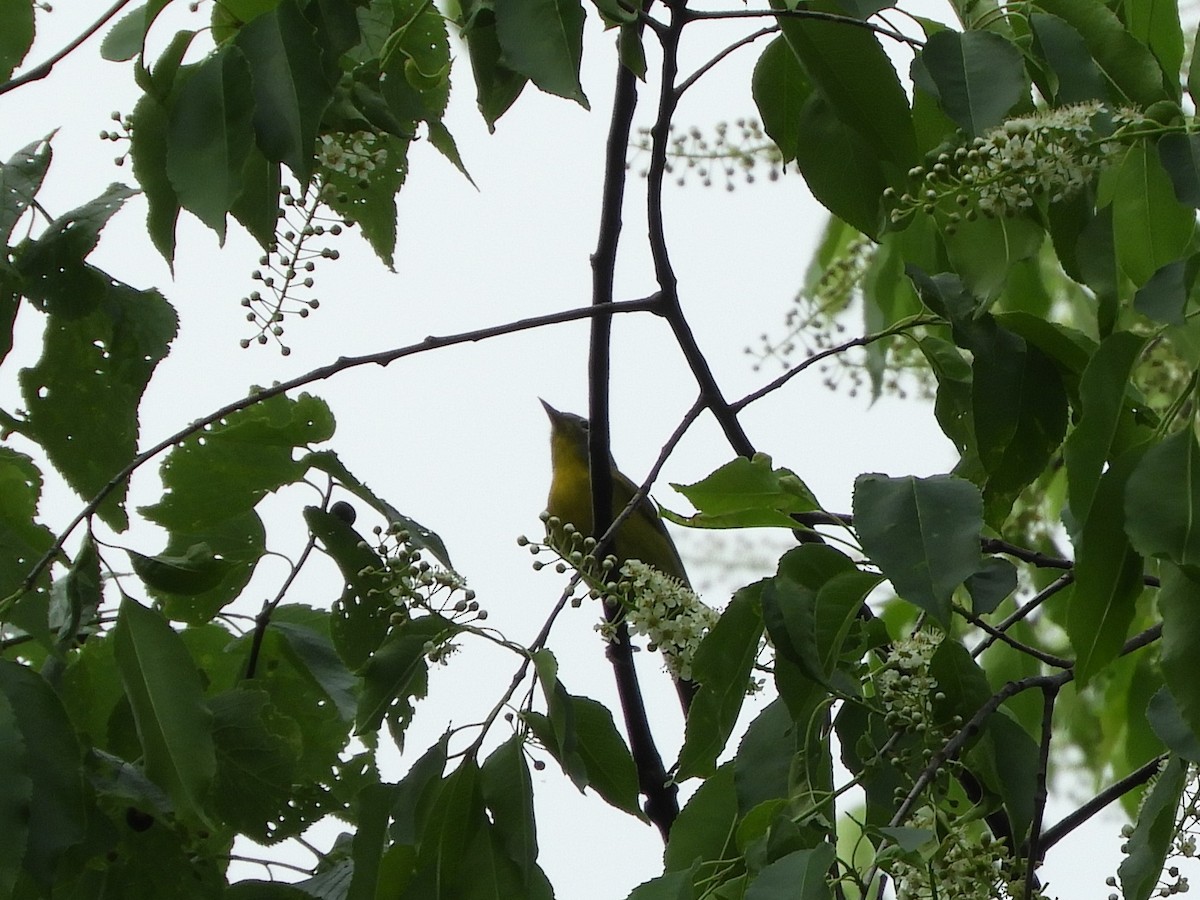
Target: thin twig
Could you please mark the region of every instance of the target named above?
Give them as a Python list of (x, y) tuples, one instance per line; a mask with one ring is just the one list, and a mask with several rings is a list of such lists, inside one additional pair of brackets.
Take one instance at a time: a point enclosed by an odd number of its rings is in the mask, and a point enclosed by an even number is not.
[[(1074, 582), (1074, 571), (1067, 571), (1053, 582), (1016, 610), (994, 627), (995, 632), (1006, 633), (1014, 625), (1025, 618), (1038, 608), (1047, 600)], [(976, 658), (995, 642), (996, 638), (991, 634), (971, 651), (971, 657)]]
[(770, 17), (779, 18), (794, 18), (832, 22), (865, 29), (919, 49), (925, 45), (923, 41), (865, 20), (847, 16), (807, 9), (781, 9), (759, 10), (744, 9), (746, 10), (699, 11), (687, 11), (687, 17), (692, 20), (711, 20)]
[(311, 534), (298, 560), (291, 568), (287, 576), (274, 597), (265, 600), (261, 609), (255, 620), (255, 625), (249, 650), (244, 678), (247, 680), (254, 679), (258, 660), (265, 635), (272, 614), (282, 601), (315, 547), (317, 538), (315, 534)]
[[(1052, 740), (1052, 726), (1054, 707), (1059, 690), (1058, 685), (1049, 685), (1043, 688), (1043, 711), (1041, 740), (1039, 746), (1039, 757), (1036, 781), (1036, 789), (1034, 813), (1030, 828), (1026, 858), (1025, 889), (1025, 900), (1032, 900), (1039, 885), (1036, 873), (1037, 866), (1040, 862), (1040, 840), (1043, 819), (1048, 798), (1047, 782), (1050, 747)], [(1009, 848), (1015, 857), (1018, 848)]]
[(738, 40), (720, 51), (679, 84), (675, 91), (676, 99), (681, 97), (700, 78), (728, 56), (742, 47), (750, 44), (762, 37), (780, 31), (780, 26), (775, 25), (762, 28)]
[[(955, 611), (973, 625), (987, 633), (993, 642), (998, 639), (1019, 651), (1048, 665), (1061, 669), (1067, 669), (1075, 665), (1072, 660), (1054, 655), (1022, 642), (1012, 637), (997, 627), (989, 624), (981, 618), (960, 605), (955, 604)], [(979, 653), (972, 651), (972, 657), (978, 657)]]
[(82, 33), (47, 60), (0, 85), (0, 96), (27, 83), (46, 78), (57, 64), (97, 32), (130, 2), (130, 0), (117, 0), (105, 13)]
[(1164, 760), (1170, 755), (1164, 752), (1136, 770), (1097, 794), (1091, 799), (1073, 811), (1041, 835), (1040, 842), (1040, 852), (1043, 856), (1053, 846), (1106, 807), (1133, 789), (1146, 783), (1157, 774)]
[(83, 508), (57, 537), (52, 545), (35, 564), (16, 592), (18, 596), (30, 589), (43, 570), (61, 551), (66, 540), (78, 525), (95, 513), (100, 504), (136, 470), (165, 450), (177, 444), (206, 427), (234, 413), (281, 394), (331, 377), (344, 371), (364, 365), (387, 365), (399, 359), (448, 346), (479, 341), (535, 328), (588, 318), (601, 313), (656, 312), (660, 309), (656, 296), (638, 300), (615, 302), (604, 308), (589, 306), (519, 320), (500, 325), (444, 336), (428, 336), (421, 342), (390, 350), (354, 357), (342, 357), (334, 362), (267, 388), (261, 388), (184, 427), (136, 456), (112, 478)]

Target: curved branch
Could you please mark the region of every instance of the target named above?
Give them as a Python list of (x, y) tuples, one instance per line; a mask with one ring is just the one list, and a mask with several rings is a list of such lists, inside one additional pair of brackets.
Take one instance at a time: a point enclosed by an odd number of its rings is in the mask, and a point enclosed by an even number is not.
[(132, 0), (117, 0), (114, 4), (97, 20), (82, 33), (47, 60), (0, 85), (0, 96), (28, 83), (48, 77), (55, 66), (97, 32)]
[(1168, 758), (1169, 754), (1164, 753), (1151, 760), (1132, 773), (1103, 790), (1043, 833), (1039, 842), (1039, 851), (1043, 855), (1055, 844), (1109, 805), (1133, 789), (1144, 784), (1157, 774), (1163, 762)]
[(742, 47), (750, 44), (762, 37), (780, 31), (780, 26), (775, 25), (762, 28), (742, 38), (723, 49), (680, 83), (674, 92), (677, 100), (700, 78), (728, 56)]
[(848, 16), (806, 9), (789, 10), (785, 9), (757, 10), (746, 9), (744, 10), (688, 11), (686, 15), (691, 20), (711, 20), (772, 17), (777, 18), (797, 18), (838, 23), (862, 28), (916, 48), (924, 47), (924, 42), (887, 27), (878, 25), (868, 21)]
[(428, 336), (421, 342), (390, 350), (354, 357), (343, 357), (331, 363), (267, 388), (261, 388), (195, 421), (137, 455), (124, 467), (93, 497), (56, 538), (52, 545), (34, 565), (23, 581), (16, 595), (29, 591), (45, 568), (60, 552), (66, 540), (83, 521), (95, 513), (101, 503), (134, 472), (152, 458), (220, 419), (270, 398), (333, 376), (347, 370), (366, 365), (385, 366), (399, 359), (448, 346), (479, 341), (541, 327), (588, 318), (597, 314), (636, 312), (658, 312), (660, 303), (656, 296), (638, 300), (614, 302), (603, 307), (591, 306), (573, 309), (445, 336)]

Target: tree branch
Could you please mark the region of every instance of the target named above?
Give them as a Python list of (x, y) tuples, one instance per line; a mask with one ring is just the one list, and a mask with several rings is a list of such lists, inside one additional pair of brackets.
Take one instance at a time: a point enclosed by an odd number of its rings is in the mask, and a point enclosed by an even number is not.
[[(654, 739), (634, 663), (632, 643), (620, 603), (606, 598), (603, 602), (604, 618), (615, 629), (605, 652), (613, 670), (620, 703), (647, 815), (666, 839), (679, 810), (676, 785), (670, 783)], [(605, 155), (605, 170), (597, 247), (591, 258), (594, 308), (603, 309), (611, 303), (626, 179), (626, 157), (637, 99), (637, 76), (618, 60), (614, 100)], [(589, 397), (589, 440), (588, 445), (593, 533), (614, 534), (609, 416), (609, 396), (611, 361), (611, 313), (602, 312), (591, 319), (588, 373)], [(601, 540), (595, 551), (602, 557), (605, 540)]]
[(117, 0), (105, 13), (82, 33), (47, 60), (0, 85), (0, 96), (27, 83), (47, 78), (55, 66), (97, 32), (124, 7), (129, 4), (130, 0)]
[(1131, 790), (1149, 781), (1159, 770), (1164, 760), (1168, 758), (1169, 754), (1164, 753), (1151, 760), (1124, 778), (1111, 785), (1069, 814), (1041, 835), (1039, 851), (1042, 855), (1058, 842), (1113, 802)]
[[(41, 573), (61, 551), (64, 543), (78, 525), (95, 513), (101, 503), (136, 470), (159, 454), (225, 417), (268, 399), (331, 377), (344, 371), (364, 365), (387, 365), (402, 358), (453, 345), (479, 341), (541, 327), (587, 318), (602, 313), (659, 312), (659, 301), (656, 296), (637, 300), (615, 302), (601, 308), (592, 305), (445, 336), (429, 336), (419, 343), (356, 357), (342, 357), (334, 362), (267, 388), (261, 388), (193, 422), (139, 454), (111, 478), (71, 521), (25, 577), (14, 597), (29, 591)], [(0, 599), (0, 609), (8, 603)]]
[(891, 29), (865, 20), (847, 16), (807, 9), (780, 9), (760, 10), (742, 9), (744, 10), (687, 11), (688, 20), (713, 20), (770, 17), (779, 18), (794, 18), (833, 22), (866, 29), (875, 33), (919, 49), (924, 46), (924, 42)]
[(729, 55), (742, 47), (750, 44), (764, 36), (779, 32), (781, 28), (777, 25), (762, 28), (742, 38), (723, 49), (680, 83), (675, 91), (676, 101), (704, 75)]

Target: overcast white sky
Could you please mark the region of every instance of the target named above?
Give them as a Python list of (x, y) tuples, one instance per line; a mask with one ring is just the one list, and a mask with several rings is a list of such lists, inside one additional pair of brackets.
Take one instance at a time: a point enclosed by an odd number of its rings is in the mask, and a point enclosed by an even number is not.
[[(238, 299), (250, 290), (259, 249), (233, 225), (225, 248), (186, 214), (181, 221), (174, 281), (142, 231), (144, 206), (136, 199), (110, 224), (95, 261), (134, 286), (158, 286), (180, 312), (182, 334), (151, 384), (143, 409), (143, 444), (150, 444), (259, 384), (292, 377), (335, 359), (588, 303), (612, 73), (611, 36), (588, 29), (583, 80), (593, 111), (528, 89), (490, 137), (478, 115), (463, 53), (447, 118), (478, 191), (426, 145), (412, 149), (410, 181), (401, 193), (396, 274), (388, 273), (355, 235), (336, 243), (343, 259), (316, 269), (319, 312), (288, 327), (289, 358), (268, 347), (239, 350), (238, 338), (249, 336)], [(548, 481), (547, 425), (537, 397), (566, 410), (585, 411), (586, 324), (578, 323), (409, 358), (388, 368), (350, 371), (311, 389), (331, 403), (339, 422), (333, 445), (349, 468), (402, 511), (440, 533), (496, 625), (516, 641), (530, 641), (563, 585), (548, 572), (534, 574), (515, 537), (537, 534)], [(798, 177), (736, 189), (668, 189), (668, 228), (685, 309), (728, 396), (742, 396), (777, 373), (753, 371), (742, 349), (764, 332), (778, 334), (825, 217)], [(799, 473), (829, 509), (847, 509), (854, 476), (865, 471), (925, 475), (948, 470), (954, 457), (927, 407), (885, 399), (874, 405), (823, 389), (815, 372), (748, 410), (743, 419), (755, 445)], [(94, 38), (47, 79), (0, 98), (3, 158), (57, 127), (56, 158), (40, 200), (57, 215), (132, 174), (111, 164), (115, 146), (96, 139), (114, 109), (129, 113), (137, 96), (128, 66), (102, 62)], [(621, 896), (662, 868), (656, 833), (575, 792), (553, 765), (538, 776), (542, 863), (563, 900)], [(665, 323), (642, 316), (618, 319), (614, 328), (613, 433), (615, 455), (627, 473), (639, 481), (696, 393)], [(447, 726), (471, 722), (489, 707), (516, 664), (510, 659), (474, 648), (436, 676), (407, 744), (416, 755)], [(738, 52), (686, 96), (677, 121), (703, 127), (753, 113), (748, 77), (763, 43)], [(594, 610), (567, 614), (551, 641), (570, 690), (613, 702), (612, 679), (593, 631)], [(1087, 857), (1056, 851), (1046, 873), (1062, 900), (1106, 895), (1103, 878), (1116, 870), (1116, 826), (1110, 823), (1075, 840)], [(654, 496), (667, 506), (686, 506), (667, 483), (698, 481), (732, 454), (711, 421), (700, 422), (668, 463)], [(654, 290), (643, 234), (643, 181), (632, 178), (617, 296), (637, 298)], [(61, 0), (52, 15), (39, 15), (39, 39), (29, 61), (39, 62), (85, 27), (99, 9), (91, 3)], [(297, 510), (312, 497), (297, 493), (271, 501), (270, 546), (294, 556), (305, 540)], [(648, 659), (646, 684), (667, 759), (678, 745), (680, 723), (672, 689)], [(684, 73), (753, 27), (699, 23), (684, 37)], [(24, 313), (15, 350), (0, 373), (0, 404), (15, 407), (15, 372), (38, 357), (36, 316)], [(66, 523), (80, 500), (52, 483), (42, 510), (52, 526)], [(315, 587), (303, 584), (290, 599), (322, 606), (336, 594), (336, 579), (328, 571)], [(250, 594), (250, 609), (275, 587), (283, 568), (266, 560)], [(154, 471), (144, 469), (133, 482), (133, 500), (145, 504), (158, 496)], [(707, 542), (686, 533), (679, 538), (685, 559), (700, 571)], [(209, 8), (190, 16), (179, 3), (181, 27), (201, 27)], [(777, 553), (787, 541), (766, 532), (749, 535)], [(135, 544), (145, 553), (160, 549), (145, 530)], [(645, 124), (653, 109), (649, 91), (638, 113)], [(732, 585), (705, 597), (722, 606)], [(409, 763), (400, 758), (387, 774), (395, 779)], [(158, 26), (160, 45), (175, 30)], [(739, 584), (766, 573), (741, 572)]]

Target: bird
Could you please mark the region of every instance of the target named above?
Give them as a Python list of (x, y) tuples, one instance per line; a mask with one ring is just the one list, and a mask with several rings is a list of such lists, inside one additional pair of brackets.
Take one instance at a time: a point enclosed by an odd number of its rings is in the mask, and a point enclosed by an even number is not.
[[(599, 537), (593, 533), (589, 451), (589, 422), (583, 417), (569, 412), (560, 412), (542, 399), (542, 403), (551, 422), (551, 457), (552, 477), (546, 509), (549, 514), (564, 524), (570, 523), (584, 536)], [(680, 556), (653, 503), (643, 496), (630, 516), (622, 523), (608, 552), (616, 557), (618, 570), (627, 560), (637, 559), (691, 587)], [(610, 466), (612, 485), (612, 518), (616, 519), (639, 489), (630, 479), (619, 471), (610, 454)]]
[[(542, 399), (542, 404), (551, 422), (551, 463), (552, 475), (546, 509), (547, 513), (563, 525), (570, 524), (584, 537), (595, 537), (593, 525), (589, 452), (589, 424), (587, 418), (568, 412), (561, 412)], [(617, 531), (606, 554), (616, 557), (616, 571), (628, 560), (636, 559), (677, 580), (690, 589), (691, 585), (679, 553), (653, 503), (643, 495)], [(612, 520), (619, 515), (638, 491), (638, 487), (618, 469), (610, 454), (609, 460), (612, 484)], [(681, 701), (686, 711), (696, 690), (695, 683), (678, 678), (676, 682)], [(572, 548), (555, 545), (562, 542), (561, 534), (552, 533), (549, 542), (565, 555)]]

